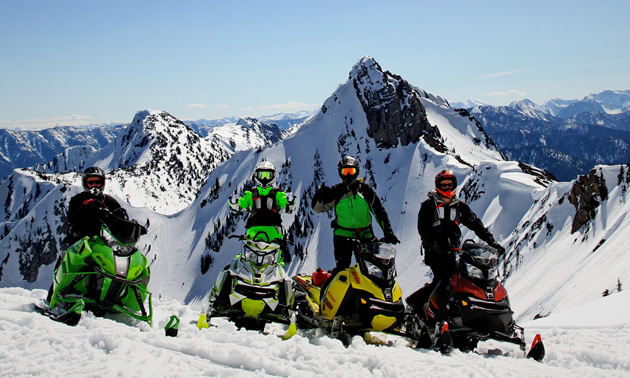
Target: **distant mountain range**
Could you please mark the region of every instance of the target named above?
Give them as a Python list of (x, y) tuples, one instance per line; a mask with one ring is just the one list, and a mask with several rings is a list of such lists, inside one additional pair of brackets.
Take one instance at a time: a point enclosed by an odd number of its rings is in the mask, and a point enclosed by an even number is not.
[[(12, 173), (13, 169), (18, 168), (34, 167), (39, 170), (60, 172), (84, 165), (75, 162), (83, 160), (111, 142), (122, 133), (129, 124), (119, 124), (87, 127), (60, 126), (40, 131), (29, 131), (0, 129), (0, 181)], [(213, 120), (186, 121), (182, 122), (204, 138), (208, 137), (224, 144), (230, 151), (238, 150), (265, 145), (276, 141), (291, 133), (290, 129), (312, 116), (313, 112), (302, 111), (295, 113), (274, 115), (259, 117), (259, 119), (231, 117)]]
[(470, 102), (455, 105), (469, 105), (465, 110), (483, 125), (484, 129), (509, 159), (520, 161), (546, 169), (561, 181), (567, 181), (587, 172), (596, 164), (626, 164), (630, 159), (630, 91), (608, 91), (589, 95), (580, 100), (569, 100), (553, 99), (540, 106), (529, 100), (515, 101), (508, 106), (497, 106), (474, 104)]

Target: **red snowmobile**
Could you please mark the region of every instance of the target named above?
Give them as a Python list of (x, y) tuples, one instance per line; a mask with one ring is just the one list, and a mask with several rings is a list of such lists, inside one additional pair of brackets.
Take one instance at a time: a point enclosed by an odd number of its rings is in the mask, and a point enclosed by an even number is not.
[[(485, 244), (476, 243), (472, 240), (466, 240), (462, 246), (457, 270), (448, 281), (442, 281), (435, 287), (423, 309), (427, 325), (434, 328), (434, 348), (446, 353), (454, 347), (461, 350), (473, 350), (480, 341), (491, 339), (513, 343), (519, 346), (525, 353), (524, 329), (514, 322), (507, 292), (499, 278), (500, 255), (497, 250)], [(536, 336), (527, 357), (540, 361), (544, 358), (545, 350), (539, 334)]]

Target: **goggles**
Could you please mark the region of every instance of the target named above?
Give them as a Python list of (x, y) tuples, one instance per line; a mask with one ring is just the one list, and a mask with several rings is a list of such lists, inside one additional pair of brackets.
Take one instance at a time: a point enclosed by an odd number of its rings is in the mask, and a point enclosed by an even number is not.
[(454, 184), (455, 183), (439, 183), (438, 186), (441, 189), (451, 189), (455, 187)]
[(354, 175), (357, 173), (357, 169), (354, 167), (343, 167), (341, 168), (340, 169), (340, 174), (344, 176), (350, 175)]
[(273, 178), (273, 172), (269, 171), (259, 171), (257, 174), (258, 179), (269, 180)]
[(99, 187), (102, 186), (103, 182), (103, 180), (99, 179), (87, 179), (86, 182), (86, 184), (88, 187), (99, 186)]

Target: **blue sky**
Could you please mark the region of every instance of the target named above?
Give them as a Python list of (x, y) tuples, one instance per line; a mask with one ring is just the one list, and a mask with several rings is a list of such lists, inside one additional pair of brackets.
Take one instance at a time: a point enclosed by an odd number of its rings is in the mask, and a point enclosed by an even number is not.
[(539, 104), (553, 98), (576, 99), (608, 89), (630, 89), (630, 1), (387, 1), (184, 1), (39, 1), (0, 1), (0, 128), (36, 128), (109, 122), (130, 122), (138, 109), (164, 110), (183, 120), (214, 119), (229, 116), (257, 116), (316, 109), (346, 80), (353, 65), (366, 54), (375, 58), (384, 69), (399, 75), (415, 86), (453, 102), (476, 99), (496, 106), (527, 98)]

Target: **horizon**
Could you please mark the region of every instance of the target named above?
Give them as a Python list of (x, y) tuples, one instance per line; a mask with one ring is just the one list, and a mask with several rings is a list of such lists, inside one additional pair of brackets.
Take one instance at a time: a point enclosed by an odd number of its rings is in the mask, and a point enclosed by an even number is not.
[(630, 30), (625, 18), (630, 10), (630, 2), (593, 3), (572, 1), (480, 4), (403, 1), (371, 7), (369, 2), (323, 2), (297, 5), (291, 2), (228, 4), (193, 1), (173, 6), (168, 1), (88, 3), (71, 0), (60, 3), (36, 2), (4, 2), (0, 6), (4, 18), (0, 26), (5, 55), (3, 85), (0, 91), (0, 129), (40, 130), (57, 126), (81, 126), (112, 123), (128, 124), (139, 109), (159, 109), (185, 121), (220, 119), (226, 117), (254, 117), (316, 110), (347, 78), (352, 66), (364, 56), (372, 56), (383, 68), (419, 87), (452, 103), (473, 100), (500, 107), (526, 98), (538, 104), (557, 98), (573, 100), (604, 91), (630, 89), (630, 52), (624, 39)]

